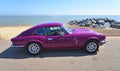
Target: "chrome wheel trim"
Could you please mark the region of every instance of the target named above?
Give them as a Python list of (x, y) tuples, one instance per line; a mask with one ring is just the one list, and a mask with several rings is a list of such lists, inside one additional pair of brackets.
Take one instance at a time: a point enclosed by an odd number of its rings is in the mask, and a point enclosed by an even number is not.
[(28, 49), (31, 54), (35, 54), (39, 53), (40, 49), (40, 47), (37, 43), (33, 43), (29, 45)]
[(94, 42), (90, 42), (89, 44), (88, 42), (87, 49), (88, 52), (92, 52), (96, 51), (97, 47), (98, 47), (96, 43)]

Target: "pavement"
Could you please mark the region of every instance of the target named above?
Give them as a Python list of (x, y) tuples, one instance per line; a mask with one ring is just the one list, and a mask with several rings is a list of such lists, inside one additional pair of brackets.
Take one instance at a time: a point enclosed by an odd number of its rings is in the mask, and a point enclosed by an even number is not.
[(26, 53), (24, 49), (20, 48), (10, 48), (10, 46), (11, 42), (8, 40), (0, 40), (0, 71), (120, 71), (120, 37), (107, 37), (108, 42), (99, 48), (99, 52), (98, 52), (94, 54), (90, 54), (86, 53), (81, 50), (77, 50), (55, 51), (46, 51), (44, 52), (40, 55), (35, 56), (29, 55)]

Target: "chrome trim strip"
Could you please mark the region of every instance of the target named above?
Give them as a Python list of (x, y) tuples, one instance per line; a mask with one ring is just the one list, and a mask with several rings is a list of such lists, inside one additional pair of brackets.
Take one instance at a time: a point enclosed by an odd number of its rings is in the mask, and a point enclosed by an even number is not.
[(16, 46), (14, 46), (12, 43), (10, 47), (14, 47), (14, 48), (17, 47), (24, 47), (24, 45)]

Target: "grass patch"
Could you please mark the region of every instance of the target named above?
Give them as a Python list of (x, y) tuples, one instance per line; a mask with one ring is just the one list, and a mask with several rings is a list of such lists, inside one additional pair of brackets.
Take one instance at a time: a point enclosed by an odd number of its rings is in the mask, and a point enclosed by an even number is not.
[(1, 37), (0, 35), (0, 39), (1, 41)]
[(0, 34), (0, 36), (0, 41), (2, 38)]

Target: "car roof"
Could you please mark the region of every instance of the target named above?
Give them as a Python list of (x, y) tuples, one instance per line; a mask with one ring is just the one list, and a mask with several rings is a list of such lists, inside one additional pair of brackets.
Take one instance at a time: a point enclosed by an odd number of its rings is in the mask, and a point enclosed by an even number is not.
[(62, 24), (63, 23), (53, 22), (51, 23), (47, 23), (39, 24), (35, 26), (34, 27), (34, 28), (41, 27), (41, 28), (44, 27), (50, 27), (57, 26), (61, 26)]

